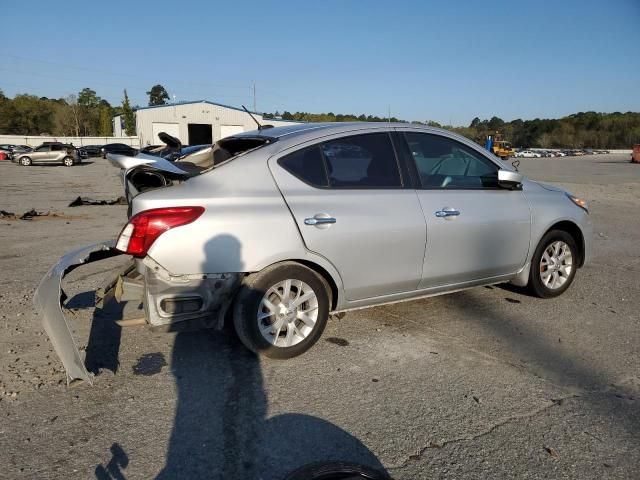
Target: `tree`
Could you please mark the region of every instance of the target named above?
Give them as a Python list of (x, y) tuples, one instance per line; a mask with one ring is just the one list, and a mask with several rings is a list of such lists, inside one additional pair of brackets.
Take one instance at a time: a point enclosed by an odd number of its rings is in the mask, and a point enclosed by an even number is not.
[(97, 96), (95, 91), (89, 88), (83, 88), (78, 94), (77, 98), (77, 102), (79, 106), (89, 108), (97, 108), (102, 100)]
[(122, 104), (122, 114), (124, 119), (125, 131), (127, 136), (136, 136), (136, 125), (135, 116), (128, 97), (126, 89), (124, 91), (124, 98)]
[(161, 105), (165, 105), (167, 100), (170, 98), (168, 93), (162, 85), (158, 84), (152, 87), (151, 90), (146, 92), (149, 97), (149, 106)]
[(112, 136), (112, 110), (110, 106), (106, 101), (100, 105), (99, 110), (99, 130), (98, 132), (99, 136)]

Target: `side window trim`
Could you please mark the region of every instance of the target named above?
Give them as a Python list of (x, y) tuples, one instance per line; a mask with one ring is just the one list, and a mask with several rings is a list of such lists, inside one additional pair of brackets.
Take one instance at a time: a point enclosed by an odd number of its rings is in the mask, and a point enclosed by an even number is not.
[(481, 152), (466, 144), (454, 138), (434, 132), (421, 131), (422, 130), (402, 130), (398, 131), (403, 140), (404, 149), (404, 156), (416, 178), (416, 184), (415, 188), (419, 190), (470, 190), (474, 191), (481, 190), (503, 190), (498, 186), (483, 186), (479, 187), (461, 186), (453, 186), (449, 188), (445, 188), (432, 186), (426, 186), (422, 185), (422, 180), (418, 171), (415, 159), (412, 154), (406, 134), (411, 133), (436, 136), (464, 146), (482, 158), (488, 163), (494, 167), (496, 171), (500, 170), (500, 166)]

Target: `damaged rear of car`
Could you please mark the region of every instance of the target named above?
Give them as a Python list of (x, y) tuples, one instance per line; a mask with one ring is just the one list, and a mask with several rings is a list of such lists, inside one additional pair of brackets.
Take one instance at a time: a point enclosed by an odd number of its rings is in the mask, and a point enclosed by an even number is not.
[[(194, 250), (180, 239), (167, 238), (167, 243), (161, 246), (157, 240), (162, 236), (173, 236), (179, 229), (204, 228), (202, 223), (192, 225), (197, 220), (211, 226), (211, 218), (219, 225), (230, 220), (231, 209), (224, 207), (222, 198), (240, 182), (246, 182), (237, 172), (226, 169), (232, 177), (215, 181), (212, 190), (209, 181), (203, 181), (204, 175), (238, 157), (273, 143), (275, 138), (258, 135), (239, 138), (226, 138), (209, 147), (193, 149), (173, 161), (154, 155), (140, 154), (135, 157), (109, 154), (109, 160), (120, 172), (129, 206), (127, 223), (116, 240), (109, 240), (84, 247), (66, 254), (45, 275), (34, 295), (34, 304), (42, 316), (45, 329), (66, 370), (68, 382), (78, 379), (92, 383), (92, 376), (86, 369), (65, 314), (64, 304), (66, 297), (62, 287), (62, 279), (77, 267), (122, 254), (130, 255), (133, 260), (96, 293), (96, 301), (102, 303), (112, 298), (119, 302), (133, 301), (143, 303), (146, 324), (171, 331), (175, 329), (221, 327), (228, 309), (242, 279), (244, 267), (239, 250), (233, 243), (222, 239), (219, 245), (201, 245), (200, 264), (185, 261)], [(220, 250), (228, 248), (225, 265), (212, 263), (208, 249)], [(169, 203), (157, 194), (167, 188), (176, 190)], [(193, 200), (199, 196), (203, 199), (195, 206)], [(277, 189), (273, 189), (273, 201), (277, 200)], [(206, 191), (214, 195), (207, 201)], [(215, 177), (226, 177), (215, 172)]]

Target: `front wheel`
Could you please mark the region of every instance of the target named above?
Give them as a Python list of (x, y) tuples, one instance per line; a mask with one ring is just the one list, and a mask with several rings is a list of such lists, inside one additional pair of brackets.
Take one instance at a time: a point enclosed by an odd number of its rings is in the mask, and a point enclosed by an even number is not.
[(550, 298), (558, 296), (568, 289), (575, 277), (578, 257), (577, 247), (573, 237), (566, 232), (558, 230), (553, 230), (544, 235), (537, 248), (532, 259), (529, 281), (528, 285), (531, 292), (540, 298)]
[(278, 264), (246, 277), (235, 302), (233, 319), (236, 332), (242, 343), (253, 352), (272, 358), (286, 359), (301, 355), (314, 345), (320, 337), (326, 325), (330, 305), (329, 290), (325, 280), (312, 270), (302, 265), (292, 262)]
[(69, 157), (65, 157), (63, 160), (64, 167), (65, 166), (70, 167), (74, 165), (74, 161), (73, 158)]
[(23, 166), (29, 166), (32, 164), (32, 160), (28, 157), (21, 157), (20, 160), (20, 164)]

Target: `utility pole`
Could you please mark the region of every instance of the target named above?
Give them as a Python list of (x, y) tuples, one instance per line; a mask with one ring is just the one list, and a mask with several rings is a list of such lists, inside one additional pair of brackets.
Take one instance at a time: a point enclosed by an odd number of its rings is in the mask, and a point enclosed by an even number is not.
[(256, 89), (255, 80), (253, 83), (253, 111), (256, 112), (257, 112), (256, 101)]
[(391, 116), (390, 103), (388, 106), (388, 123), (391, 123)]

